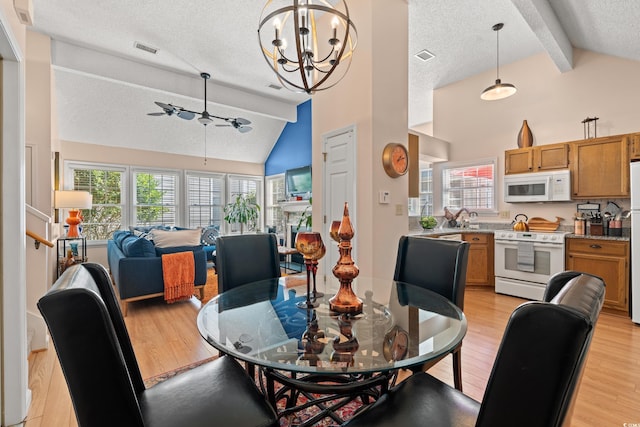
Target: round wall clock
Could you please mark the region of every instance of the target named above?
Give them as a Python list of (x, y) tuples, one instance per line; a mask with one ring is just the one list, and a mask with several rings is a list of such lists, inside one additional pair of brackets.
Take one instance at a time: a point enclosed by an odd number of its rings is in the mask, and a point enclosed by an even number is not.
[(408, 169), (409, 161), (407, 148), (403, 145), (398, 143), (389, 143), (384, 148), (382, 156), (382, 161), (385, 172), (392, 178), (397, 178), (407, 173)]

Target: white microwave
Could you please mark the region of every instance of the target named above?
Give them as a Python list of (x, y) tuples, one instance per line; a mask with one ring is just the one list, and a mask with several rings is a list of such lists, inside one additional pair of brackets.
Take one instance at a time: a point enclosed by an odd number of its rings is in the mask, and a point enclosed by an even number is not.
[(556, 171), (527, 173), (507, 175), (504, 176), (504, 201), (509, 203), (526, 202), (538, 202), (567, 201), (571, 201), (571, 187), (570, 170), (565, 169)]

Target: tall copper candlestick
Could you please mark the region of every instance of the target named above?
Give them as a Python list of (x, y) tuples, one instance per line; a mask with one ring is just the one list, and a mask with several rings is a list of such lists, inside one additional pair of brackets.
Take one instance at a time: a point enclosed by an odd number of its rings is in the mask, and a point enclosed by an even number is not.
[(312, 269), (313, 285), (313, 289), (312, 293), (315, 298), (320, 298), (324, 296), (324, 293), (316, 291), (316, 277), (318, 266), (318, 260), (322, 258), (326, 253), (326, 248), (323, 242), (321, 240), (320, 244), (320, 248), (317, 252), (312, 255)]
[(340, 287), (336, 295), (329, 300), (329, 305), (331, 310), (342, 313), (359, 313), (362, 311), (363, 303), (361, 299), (356, 296), (351, 287), (352, 281), (359, 275), (359, 269), (355, 264), (351, 256), (351, 252), (352, 248), (351, 241), (355, 234), (349, 217), (348, 205), (345, 201), (343, 217), (338, 230), (337, 234), (340, 240), (338, 246), (340, 256), (338, 261), (332, 271), (334, 275), (340, 282)]

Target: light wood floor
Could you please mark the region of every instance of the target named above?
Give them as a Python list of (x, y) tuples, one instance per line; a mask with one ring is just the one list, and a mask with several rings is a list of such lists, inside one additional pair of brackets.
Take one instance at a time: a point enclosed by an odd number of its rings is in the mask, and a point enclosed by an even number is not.
[[(570, 425), (578, 427), (621, 427), (628, 423), (640, 423), (640, 327), (632, 323), (630, 319), (603, 313), (597, 326), (573, 416)], [(201, 303), (193, 297), (191, 301), (169, 305), (158, 299), (138, 302), (130, 305), (126, 321), (143, 376), (147, 378), (212, 356), (217, 354), (199, 335), (194, 321)], [(463, 344), (463, 388), (466, 393), (477, 400), (481, 399), (506, 322), (513, 309), (524, 301), (517, 298), (499, 295), (484, 289), (468, 288), (465, 300), (465, 313), (468, 319), (469, 330)], [(33, 400), (25, 427), (77, 427), (64, 380), (53, 349), (30, 355), (30, 372), (29, 385), (33, 392)], [(428, 371), (452, 385), (451, 361), (450, 356)]]

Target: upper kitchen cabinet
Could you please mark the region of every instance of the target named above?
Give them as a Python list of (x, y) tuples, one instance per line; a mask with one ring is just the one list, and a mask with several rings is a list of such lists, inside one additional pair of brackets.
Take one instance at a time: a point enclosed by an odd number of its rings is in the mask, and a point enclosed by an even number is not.
[(567, 168), (569, 163), (569, 145), (565, 143), (552, 144), (509, 150), (505, 151), (505, 174), (512, 174), (542, 171)]
[(629, 134), (630, 152), (630, 159), (635, 160), (640, 160), (640, 133), (635, 133), (630, 135)]
[(570, 168), (572, 175), (572, 198), (577, 199), (610, 198), (630, 198), (629, 177), (630, 172), (629, 163), (629, 135), (617, 135), (613, 136), (576, 141), (569, 143), (571, 156)]

